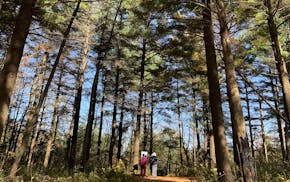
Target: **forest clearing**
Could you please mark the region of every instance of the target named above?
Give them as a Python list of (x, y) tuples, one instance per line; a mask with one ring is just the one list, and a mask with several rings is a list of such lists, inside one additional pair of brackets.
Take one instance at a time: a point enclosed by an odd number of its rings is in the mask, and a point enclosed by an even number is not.
[(290, 86), (289, 82), (290, 62), (290, 0), (109, 0), (0, 0), (0, 181), (118, 181), (123, 182), (144, 181), (179, 182), (184, 181), (261, 182), (290, 181)]

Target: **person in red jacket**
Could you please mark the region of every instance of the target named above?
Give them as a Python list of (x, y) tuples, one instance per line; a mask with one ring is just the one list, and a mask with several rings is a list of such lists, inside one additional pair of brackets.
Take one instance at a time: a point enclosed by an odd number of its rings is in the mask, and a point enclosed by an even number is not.
[(143, 155), (140, 162), (141, 170), (141, 175), (142, 177), (146, 176), (146, 171), (147, 161), (147, 157), (144, 153)]

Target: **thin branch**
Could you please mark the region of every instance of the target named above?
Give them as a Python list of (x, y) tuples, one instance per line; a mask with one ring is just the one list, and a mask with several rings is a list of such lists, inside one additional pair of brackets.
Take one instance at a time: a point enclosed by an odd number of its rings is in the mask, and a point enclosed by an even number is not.
[(247, 78), (237, 69), (236, 70), (236, 71), (247, 84), (247, 85), (251, 87), (255, 93), (257, 93), (258, 96), (278, 115), (287, 123), (289, 124), (289, 123), (286, 118), (282, 115), (280, 111), (275, 109), (269, 102), (268, 100), (264, 98), (260, 91), (255, 88), (253, 83)]

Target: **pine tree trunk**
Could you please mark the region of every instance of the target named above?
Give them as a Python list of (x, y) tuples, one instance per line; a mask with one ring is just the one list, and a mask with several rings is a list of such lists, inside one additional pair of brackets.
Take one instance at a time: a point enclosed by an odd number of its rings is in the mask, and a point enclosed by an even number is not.
[[(147, 116), (147, 114), (146, 109), (143, 113), (143, 125), (144, 123), (143, 135), (144, 139), (143, 137), (143, 151), (146, 151), (147, 146), (148, 134), (149, 129), (148, 131)], [(146, 100), (147, 95), (145, 92), (144, 101), (144, 105), (146, 108), (147, 98)]]
[(231, 182), (235, 180), (232, 173), (230, 160), (229, 157), (226, 139), (224, 123), (222, 109), (222, 103), (221, 98), (219, 81), (216, 58), (214, 42), (214, 38), (212, 22), (210, 4), (210, 0), (202, 0), (206, 7), (203, 10), (204, 28), (203, 26), (204, 35), (204, 39), (206, 54), (207, 73), (209, 90), (210, 105), (212, 117), (213, 131), (214, 135), (215, 151), (217, 167), (217, 172), (219, 181), (224, 181)]
[(38, 114), (43, 104), (45, 98), (47, 94), (55, 72), (57, 67), (67, 39), (74, 20), (76, 16), (80, 6), (81, 0), (78, 0), (77, 6), (76, 7), (72, 15), (71, 19), (67, 28), (64, 34), (64, 39), (63, 39), (58, 53), (54, 64), (46, 84), (44, 89), (40, 96), (39, 100), (36, 106), (33, 107), (29, 112), (27, 118), (27, 124), (23, 135), (23, 139), (21, 144), (18, 150), (18, 152), (16, 152), (16, 156), (9, 174), (9, 178), (11, 178), (15, 177), (17, 170), (18, 167), (25, 150), (28, 146), (29, 145), (29, 141), (32, 131), (35, 126), (37, 122)]
[(195, 127), (196, 131), (197, 143), (197, 152), (199, 155), (200, 149), (201, 151), (200, 133), (199, 122), (198, 115), (197, 104), (197, 100), (196, 95), (194, 90), (194, 97), (195, 107), (194, 105), (195, 109), (194, 108), (195, 116)]
[(215, 148), (214, 134), (213, 132), (212, 121), (210, 122), (209, 139), (209, 148), (210, 152), (209, 150), (210, 154), (210, 165), (209, 165), (211, 169), (214, 168), (215, 168), (216, 164)]
[(97, 150), (97, 156), (98, 160), (101, 160), (101, 150), (102, 136), (103, 120), (104, 113), (105, 101), (105, 90), (106, 86), (105, 81), (105, 76), (104, 74), (102, 79), (103, 87), (102, 94), (101, 109), (100, 120), (99, 131), (98, 135)]
[(224, 4), (222, 0), (216, 0), (218, 18), (220, 23), (220, 30), (221, 42), (223, 50), (223, 58), (225, 66), (226, 77), (227, 89), (227, 96), (228, 94), (232, 122), (235, 130), (235, 135), (233, 136), (238, 138), (236, 138), (238, 153), (239, 151), (241, 161), (240, 165), (243, 172), (243, 178), (245, 182), (251, 181), (255, 181), (255, 173), (252, 162), (251, 152), (248, 141), (247, 136), (245, 123), (241, 104), (240, 100), (240, 96), (237, 82), (234, 61), (233, 56), (231, 50), (231, 40), (229, 30), (227, 25), (226, 14)]
[(93, 123), (95, 118), (95, 109), (97, 98), (97, 91), (98, 85), (99, 73), (102, 67), (101, 60), (98, 60), (97, 64), (96, 65), (96, 71), (91, 91), (90, 102), (89, 112), (88, 117), (88, 121), (86, 126), (85, 137), (83, 143), (83, 147), (82, 162), (84, 166), (86, 162), (89, 158), (90, 151), (91, 145), (91, 140)]
[(70, 123), (67, 135), (67, 140), (66, 144), (67, 142), (66, 151), (66, 159), (67, 163), (65, 164), (69, 165), (69, 161), (71, 149), (72, 138), (73, 132), (74, 122), (73, 118)]
[[(89, 49), (90, 46), (89, 45), (91, 35), (91, 31), (89, 27), (89, 22), (86, 23), (85, 37), (83, 51), (83, 55), (80, 66), (78, 72), (78, 77), (76, 81), (76, 89), (77, 91), (75, 96), (74, 105), (74, 106), (73, 126), (74, 126), (73, 132), (71, 145), (73, 153), (70, 152), (70, 154), (72, 154), (69, 158), (73, 160), (71, 163), (69, 161), (69, 165), (70, 169), (72, 169), (74, 165), (75, 156), (71, 156), (74, 155), (75, 151), (74, 152), (77, 142), (77, 135), (79, 122), (80, 114), (80, 110), (82, 97), (82, 93), (84, 80), (84, 75), (87, 64), (87, 56)], [(83, 157), (82, 163), (84, 168), (85, 166), (86, 161)]]
[(60, 99), (60, 95), (62, 80), (63, 75), (64, 73), (62, 68), (60, 75), (59, 76), (59, 77), (57, 89), (56, 96), (54, 104), (54, 108), (52, 121), (47, 144), (46, 149), (43, 166), (46, 168), (47, 168), (49, 163), (51, 154), (52, 148), (54, 144), (53, 142), (54, 142), (56, 136), (55, 136), (58, 126), (58, 117), (59, 111), (58, 113)]
[(179, 149), (180, 161), (180, 165), (183, 166), (183, 157), (182, 153), (183, 145), (183, 138), (182, 123), (181, 116), (180, 105), (179, 90), (179, 83), (177, 79), (177, 89), (176, 87), (177, 95), (177, 108), (178, 120), (178, 124), (179, 140)]
[[(34, 148), (37, 142), (39, 131), (42, 125), (44, 112), (45, 110), (45, 106), (43, 106), (42, 109), (41, 115), (40, 122), (38, 122), (38, 118), (36, 118), (36, 122), (34, 127), (31, 141), (29, 149), (28, 157), (27, 166), (29, 169), (32, 165), (33, 161), (33, 154), (35, 149)], [(44, 69), (47, 59), (48, 55), (45, 53), (41, 63), (40, 65), (37, 63), (36, 73), (35, 73), (38, 78), (38, 84), (36, 87), (34, 93), (35, 91), (34, 97), (35, 101), (33, 102), (37, 103), (37, 101), (36, 101), (40, 96), (42, 92), (44, 79), (45, 67)], [(31, 105), (30, 107), (32, 108), (33, 106)], [(38, 123), (38, 127), (37, 125)]]
[(116, 125), (117, 111), (119, 95), (118, 93), (119, 91), (119, 82), (120, 70), (119, 66), (117, 66), (116, 71), (115, 83), (114, 98), (113, 114), (112, 121), (111, 136), (109, 150), (109, 163), (111, 168), (113, 165), (113, 157), (114, 149), (116, 141), (116, 135), (115, 137), (116, 129)]
[(250, 137), (251, 147), (252, 157), (255, 158), (254, 142), (253, 137), (252, 124), (251, 120), (250, 107), (249, 95), (248, 91), (248, 87), (246, 83), (245, 84), (246, 97), (247, 113), (247, 118), (249, 123), (249, 127)]
[(264, 156), (267, 163), (268, 161), (268, 154), (267, 145), (265, 133), (264, 128), (263, 114), (262, 105), (262, 100), (259, 99), (259, 110), (260, 116), (261, 128), (261, 132), (263, 143), (263, 148)]
[[(278, 127), (279, 136), (280, 142), (281, 150), (283, 161), (288, 161), (286, 160), (287, 158), (286, 151), (285, 134), (284, 129), (281, 118), (277, 113), (276, 115)], [(279, 110), (279, 89), (277, 85), (277, 79), (275, 79), (276, 81), (276, 86), (275, 86), (272, 78), (270, 79), (271, 83), (272, 93), (273, 94), (275, 109), (278, 110)], [(271, 69), (269, 69), (269, 74), (273, 74), (271, 72)]]
[(126, 94), (124, 93), (122, 93), (121, 109), (120, 117), (120, 121), (118, 129), (119, 136), (118, 137), (118, 143), (117, 158), (119, 161), (121, 158), (121, 154), (122, 144), (123, 128), (123, 123), (125, 108), (125, 100)]
[[(97, 91), (98, 85), (99, 73), (102, 67), (102, 60), (106, 60), (107, 53), (109, 50), (109, 44), (110, 44), (113, 37), (114, 31), (115, 26), (118, 14), (119, 14), (122, 3), (122, 0), (121, 0), (118, 6), (111, 29), (108, 40), (105, 42), (103, 42), (103, 37), (102, 35), (101, 37), (101, 43), (100, 43), (102, 47), (106, 47), (104, 49), (99, 51), (98, 56), (98, 58), (96, 66), (96, 71), (91, 91), (90, 104), (89, 110), (88, 119), (86, 127), (85, 136), (83, 143), (83, 146), (82, 163), (85, 164), (89, 158), (91, 145), (92, 130), (95, 117), (95, 109), (97, 98)], [(104, 31), (104, 29), (102, 33), (103, 36)]]
[(152, 154), (153, 152), (153, 148), (154, 150), (153, 145), (153, 134), (154, 130), (153, 132), (154, 119), (153, 121), (154, 115), (154, 94), (155, 93), (151, 92), (151, 104), (150, 119), (150, 142), (149, 153)]
[(278, 36), (278, 31), (274, 18), (275, 14), (273, 12), (271, 0), (265, 0), (264, 3), (268, 10), (267, 12), (268, 16), (268, 26), (272, 44), (272, 48), (274, 53), (274, 56), (276, 61), (276, 65), (280, 81), (282, 88), (284, 103), (285, 110), (287, 121), (285, 125), (286, 151), (287, 159), (289, 160), (290, 139), (289, 141), (288, 137), (289, 128), (290, 116), (290, 90), (289, 77), (287, 71), (285, 62), (281, 54), (281, 50), (279, 41)]
[(139, 160), (139, 156), (140, 148), (139, 150), (140, 144), (140, 138), (141, 120), (143, 103), (144, 85), (144, 77), (145, 69), (146, 51), (146, 43), (144, 39), (143, 40), (142, 55), (141, 59), (140, 72), (140, 86), (138, 102), (137, 114), (137, 118), (136, 127), (134, 135), (134, 150), (133, 165), (135, 166), (137, 165), (138, 167)]
[(8, 50), (4, 61), (4, 65), (3, 69), (0, 74), (0, 139), (2, 138), (3, 128), (5, 125), (7, 120), (9, 104), (10, 104), (10, 100), (16, 81), (18, 70), (22, 56), (26, 38), (28, 34), (30, 25), (31, 24), (33, 12), (36, 0), (27, 0), (22, 2), (17, 19), (16, 20), (16, 25), (14, 29)]
[[(42, 63), (38, 64), (37, 62), (36, 74), (35, 72), (36, 77), (38, 77), (38, 84), (34, 92), (35, 92), (34, 96), (35, 100), (40, 97), (41, 93), (43, 89), (44, 77), (46, 69), (45, 70), (45, 65), (47, 61), (48, 57), (48, 54), (46, 53), (45, 52), (42, 59)], [(34, 148), (36, 144), (37, 140), (38, 132), (42, 124), (45, 107), (43, 105), (41, 118), (38, 128), (37, 125), (36, 127), (37, 123), (35, 124), (34, 133), (31, 142), (28, 157), (27, 168), (31, 167), (33, 158)], [(38, 118), (37, 119), (38, 121)]]

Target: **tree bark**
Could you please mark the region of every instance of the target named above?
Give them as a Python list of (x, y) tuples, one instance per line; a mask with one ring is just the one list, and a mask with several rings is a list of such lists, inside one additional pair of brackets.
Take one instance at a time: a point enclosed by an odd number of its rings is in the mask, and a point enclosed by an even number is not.
[(123, 123), (125, 108), (125, 101), (126, 93), (123, 93), (126, 91), (123, 91), (122, 95), (121, 108), (120, 120), (118, 130), (119, 135), (118, 138), (118, 144), (117, 159), (120, 160), (121, 158), (122, 143), (123, 129)]
[(263, 150), (266, 163), (267, 161), (268, 163), (268, 153), (267, 148), (266, 137), (264, 129), (263, 112), (262, 104), (262, 100), (260, 98), (259, 100), (259, 110), (260, 116), (261, 128), (261, 132), (263, 143)]
[(181, 114), (180, 105), (179, 90), (179, 83), (177, 79), (177, 89), (176, 87), (177, 95), (177, 108), (178, 120), (178, 124), (179, 140), (179, 147), (180, 163), (182, 167), (183, 165), (183, 157), (182, 153), (183, 145), (183, 134), (182, 125)]
[[(148, 134), (149, 134), (148, 131), (149, 133), (147, 118), (147, 112), (148, 111), (144, 110), (143, 115), (143, 125), (144, 123), (143, 135), (144, 139), (143, 137), (143, 151), (146, 151), (147, 146)], [(144, 105), (146, 108), (147, 100), (147, 95), (145, 92), (144, 101)]]
[(32, 132), (32, 130), (37, 122), (37, 117), (45, 98), (47, 94), (55, 72), (59, 62), (69, 34), (71, 28), (80, 6), (81, 0), (78, 0), (77, 6), (73, 12), (73, 13), (68, 26), (64, 34), (64, 37), (62, 41), (54, 64), (46, 84), (44, 89), (42, 93), (36, 106), (34, 106), (28, 114), (27, 120), (27, 124), (23, 135), (23, 139), (21, 144), (16, 155), (11, 169), (9, 174), (9, 178), (11, 178), (15, 177), (20, 161), (23, 156), (25, 150), (28, 146), (30, 137)]
[(96, 71), (92, 87), (91, 91), (90, 104), (88, 117), (88, 121), (86, 126), (85, 137), (83, 143), (82, 163), (84, 166), (82, 167), (85, 167), (85, 165), (88, 159), (89, 159), (91, 144), (91, 140), (93, 123), (95, 118), (95, 107), (97, 99), (97, 91), (98, 85), (99, 73), (102, 67), (101, 60), (98, 60), (97, 64), (96, 65)]
[(153, 128), (154, 122), (154, 118), (153, 120), (154, 116), (154, 94), (155, 93), (151, 92), (151, 104), (150, 119), (150, 142), (149, 153), (152, 154), (153, 152), (154, 147), (153, 146), (153, 133), (154, 135), (153, 131), (154, 132)]
[(85, 136), (83, 143), (83, 147), (82, 162), (84, 165), (89, 158), (91, 145), (91, 140), (93, 123), (95, 118), (95, 108), (97, 99), (97, 95), (98, 83), (100, 69), (102, 68), (102, 60), (105, 60), (109, 49), (109, 44), (110, 44), (113, 37), (115, 25), (116, 23), (117, 17), (119, 14), (122, 3), (122, 0), (120, 0), (114, 19), (108, 40), (105, 42), (103, 42), (103, 35), (105, 30), (103, 30), (100, 43), (102, 47), (106, 47), (102, 50), (99, 50), (97, 63), (96, 64), (96, 72), (94, 78), (93, 84), (91, 89), (90, 104), (89, 110), (88, 119), (86, 127)]
[[(43, 89), (44, 78), (46, 69), (45, 70), (45, 65), (48, 59), (48, 55), (49, 56), (47, 52), (45, 52), (42, 59), (42, 63), (38, 64), (37, 62), (36, 74), (35, 72), (36, 77), (38, 77), (38, 84), (36, 88), (35, 87), (34, 95), (35, 103), (37, 99), (40, 96)], [(41, 116), (42, 116), (38, 127), (36, 126), (38, 122), (35, 124), (35, 128), (33, 130), (33, 136), (30, 144), (30, 148), (29, 152), (28, 157), (27, 167), (31, 167), (33, 158), (34, 148), (36, 144), (37, 140), (37, 135), (38, 137), (39, 130), (42, 124), (45, 107), (46, 106), (43, 106)], [(29, 106), (32, 107), (32, 105)], [(38, 118), (37, 119), (38, 121)]]
[(278, 36), (278, 31), (274, 18), (275, 15), (272, 7), (272, 3), (271, 0), (265, 0), (264, 2), (267, 9), (268, 19), (267, 17), (268, 22), (268, 26), (271, 39), (272, 47), (273, 50), (276, 63), (276, 67), (278, 72), (279, 77), (282, 88), (284, 104), (286, 116), (287, 121), (285, 125), (286, 151), (287, 159), (289, 159), (289, 155), (290, 141), (288, 138), (289, 127), (290, 117), (290, 90), (289, 77), (287, 71), (285, 62), (281, 54), (281, 50), (279, 41)]
[(33, 11), (37, 0), (27, 0), (22, 2), (16, 22), (16, 26), (15, 26), (7, 53), (4, 61), (4, 65), (3, 69), (0, 74), (0, 139), (2, 138), (3, 128), (7, 120), (9, 104), (16, 81), (18, 70), (22, 56), (24, 47), (25, 45), (25, 41), (29, 32), (29, 28), (32, 20)]
[(227, 89), (227, 93), (229, 100), (230, 109), (231, 115), (231, 119), (233, 123), (234, 131), (235, 132), (234, 137), (236, 137), (237, 147), (240, 156), (240, 162), (241, 169), (243, 173), (243, 178), (245, 182), (251, 181), (255, 181), (255, 173), (252, 162), (251, 152), (248, 141), (247, 136), (245, 123), (241, 104), (239, 91), (236, 78), (236, 73), (235, 69), (234, 60), (231, 50), (231, 40), (226, 18), (226, 13), (223, 1), (221, 0), (216, 0), (216, 4), (218, 17), (220, 24), (220, 32), (223, 56), (225, 66)]
[(139, 156), (140, 148), (139, 150), (140, 140), (140, 133), (141, 123), (142, 109), (143, 103), (144, 85), (144, 77), (145, 69), (146, 51), (146, 42), (143, 38), (143, 43), (141, 60), (140, 71), (140, 85), (138, 102), (137, 115), (136, 127), (134, 135), (134, 148), (133, 165), (135, 166), (137, 165), (138, 167), (139, 160)]
[(105, 101), (105, 90), (106, 86), (105, 81), (105, 75), (103, 75), (103, 82), (102, 80), (103, 86), (102, 96), (101, 107), (100, 121), (99, 130), (98, 136), (97, 149), (97, 156), (98, 160), (101, 160), (101, 150), (102, 136), (103, 120), (104, 113)]
[[(83, 49), (83, 55), (80, 66), (78, 72), (78, 76), (76, 82), (76, 89), (77, 91), (75, 96), (74, 105), (74, 109), (73, 124), (74, 128), (73, 130), (72, 141), (75, 141), (71, 143), (71, 145), (72, 149), (75, 150), (77, 142), (77, 135), (79, 122), (80, 114), (80, 110), (82, 98), (82, 94), (84, 79), (84, 75), (87, 64), (87, 56), (89, 49), (90, 45), (88, 44), (90, 43), (91, 31), (89, 27), (89, 22), (86, 23), (85, 37)], [(73, 160), (72, 163), (69, 163), (69, 167), (72, 169), (74, 165), (74, 163), (75, 157), (73, 156), (74, 154), (74, 150), (73, 153), (69, 153), (73, 155), (71, 155), (69, 158)], [(82, 159), (83, 167), (85, 167), (86, 160), (84, 158)]]
[(251, 146), (252, 157), (255, 158), (254, 142), (253, 137), (252, 124), (251, 120), (250, 107), (249, 95), (248, 91), (248, 87), (246, 83), (245, 84), (246, 97), (247, 113), (247, 117), (249, 125), (250, 138)]
[(197, 101), (196, 92), (194, 88), (193, 89), (194, 108), (194, 116), (195, 126), (197, 141), (197, 152), (198, 154), (201, 148), (200, 135), (199, 123), (198, 114), (197, 105)]
[[(276, 114), (278, 129), (280, 142), (282, 158), (283, 158), (283, 161), (287, 161), (286, 149), (285, 136), (284, 128), (282, 122), (281, 117), (277, 114)], [(273, 94), (275, 109), (278, 110), (279, 110), (279, 89), (277, 85), (277, 78), (275, 79), (276, 83), (276, 86), (275, 86), (272, 78), (270, 79), (271, 83), (272, 93)], [(271, 74), (271, 69), (269, 69), (269, 73)]]
[(119, 85), (120, 69), (118, 65), (116, 69), (115, 82), (114, 99), (113, 113), (111, 131), (111, 135), (109, 151), (109, 162), (111, 169), (113, 166), (113, 158), (114, 148), (116, 141), (116, 135), (115, 137), (116, 129), (116, 125), (117, 111), (119, 95)]
[(217, 166), (217, 173), (219, 181), (224, 181), (231, 182), (235, 180), (232, 173), (230, 160), (229, 157), (226, 139), (224, 123), (223, 115), (222, 110), (222, 103), (221, 98), (219, 81), (216, 58), (214, 42), (214, 38), (212, 22), (210, 4), (210, 0), (202, 0), (205, 5), (203, 10), (204, 28), (203, 26), (204, 35), (204, 39), (206, 54), (207, 73), (209, 90), (210, 105), (212, 118), (213, 130), (215, 145), (215, 151)]
[(57, 89), (56, 96), (54, 104), (54, 108), (52, 121), (50, 130), (49, 135), (49, 136), (46, 148), (45, 156), (43, 165), (46, 169), (47, 168), (49, 163), (52, 149), (56, 135), (55, 136), (58, 126), (58, 117), (59, 111), (58, 113), (60, 99), (60, 95), (62, 80), (63, 75), (64, 73), (62, 68), (60, 75), (59, 76), (59, 77)]

